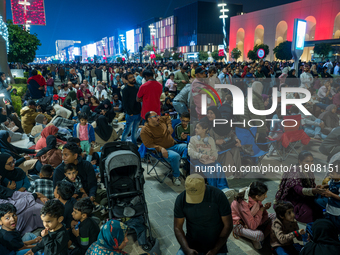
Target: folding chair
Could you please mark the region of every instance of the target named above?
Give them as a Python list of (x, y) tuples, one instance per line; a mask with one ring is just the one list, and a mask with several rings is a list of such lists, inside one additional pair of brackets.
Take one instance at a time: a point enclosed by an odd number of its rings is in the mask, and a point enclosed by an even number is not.
[[(149, 174), (150, 175), (153, 170), (155, 174), (155, 178), (161, 183), (163, 183), (166, 178), (171, 175), (173, 171), (169, 162), (163, 157), (162, 153), (158, 152), (155, 148), (147, 148), (143, 143), (138, 150), (141, 156), (141, 158), (145, 158), (147, 165), (147, 174)], [(161, 179), (156, 169), (156, 167), (159, 163), (163, 164), (168, 170), (167, 170), (163, 179)], [(152, 165), (152, 166), (150, 170), (149, 169), (149, 160)], [(155, 163), (152, 163), (152, 160), (155, 160)]]
[[(237, 138), (241, 141), (241, 145), (252, 145), (252, 149), (254, 153), (254, 155), (250, 155), (246, 154), (243, 152), (241, 152), (241, 157), (247, 157), (255, 159), (257, 162), (257, 166), (261, 166), (261, 162), (264, 157), (268, 152), (269, 151), (264, 151), (259, 148), (259, 145), (268, 145), (272, 143), (273, 142), (261, 143), (256, 143), (256, 139), (257, 127), (252, 127), (249, 129), (242, 128), (236, 127), (235, 129)], [(258, 169), (261, 170), (261, 167)]]
[(301, 115), (292, 115), (288, 116), (283, 116), (285, 127), (284, 128), (284, 132), (281, 138), (281, 142), (283, 147), (283, 151), (282, 160), (286, 160), (289, 156), (294, 154), (298, 155), (299, 154), (295, 147), (298, 145), (302, 144), (306, 145), (310, 142), (310, 137), (305, 133), (303, 129), (299, 128), (301, 127)]

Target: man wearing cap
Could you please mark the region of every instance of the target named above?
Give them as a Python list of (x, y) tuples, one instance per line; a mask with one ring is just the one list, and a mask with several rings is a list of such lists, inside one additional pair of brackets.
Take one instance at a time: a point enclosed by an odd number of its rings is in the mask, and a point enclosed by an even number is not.
[[(177, 253), (177, 255), (189, 255), (193, 254), (198, 255), (224, 255), (228, 252), (226, 244), (233, 227), (232, 222), (230, 205), (227, 198), (224, 193), (217, 188), (205, 184), (204, 178), (198, 174), (192, 174), (186, 178), (185, 186), (185, 190), (177, 197), (174, 209), (174, 231), (177, 239), (181, 246), (180, 250)], [(187, 233), (185, 234), (183, 230), (183, 224), (186, 219), (186, 223)]]
[(183, 65), (180, 70), (179, 72), (175, 72), (174, 82), (178, 84), (177, 87), (177, 91), (179, 91), (183, 88), (184, 88), (187, 83), (189, 83), (189, 79), (187, 74), (186, 73), (187, 69), (188, 71), (188, 67), (185, 65)]

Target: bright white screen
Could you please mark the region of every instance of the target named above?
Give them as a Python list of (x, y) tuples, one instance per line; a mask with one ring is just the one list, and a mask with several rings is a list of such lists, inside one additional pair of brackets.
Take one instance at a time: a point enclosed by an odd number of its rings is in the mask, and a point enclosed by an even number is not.
[(131, 31), (127, 31), (126, 34), (126, 44), (128, 51), (129, 49), (131, 54), (132, 53), (134, 52), (134, 30), (129, 30)]

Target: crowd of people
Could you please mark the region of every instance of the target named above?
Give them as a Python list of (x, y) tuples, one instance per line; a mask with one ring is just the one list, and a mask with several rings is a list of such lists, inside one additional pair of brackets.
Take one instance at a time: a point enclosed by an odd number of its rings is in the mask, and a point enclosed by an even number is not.
[[(254, 156), (253, 146), (244, 143), (234, 127), (229, 125), (214, 125), (214, 119), (226, 119), (245, 124), (245, 128), (249, 129), (251, 120), (257, 127), (253, 142), (260, 144), (272, 142), (270, 146), (259, 146), (270, 157), (281, 154), (284, 146), (296, 138), (286, 134), (280, 105), (282, 88), (302, 87), (310, 91), (313, 98), (303, 105), (312, 115), (307, 115), (294, 105), (287, 105), (287, 116), (299, 116), (299, 139), (309, 142), (313, 138), (320, 146), (319, 151), (327, 156), (334, 169), (340, 167), (339, 122), (340, 92), (339, 63), (301, 63), (295, 68), (289, 63), (262, 61), (255, 63), (160, 63), (156, 65), (131, 63), (123, 64), (57, 64), (25, 66), (29, 76), (27, 81), (28, 89), (23, 97), (20, 115), (14, 111), (10, 95), (17, 93), (7, 82), (5, 73), (0, 73), (0, 93), (4, 94), (6, 104), (0, 110), (0, 177), (0, 248), (1, 254), (99, 254), (122, 254), (127, 242), (128, 221), (124, 223), (115, 219), (108, 219), (106, 191), (102, 186), (99, 168), (101, 147), (116, 140), (129, 141), (140, 147), (141, 143), (148, 149), (154, 149), (171, 167), (173, 185), (182, 186), (185, 190), (176, 198), (174, 212), (174, 233), (181, 247), (177, 254), (224, 254), (228, 252), (226, 242), (231, 233), (237, 238), (242, 237), (252, 241), (255, 249), (261, 249), (264, 241), (268, 236), (272, 249), (278, 254), (318, 254), (319, 250), (337, 254), (340, 250), (338, 235), (340, 227), (340, 176), (338, 171), (329, 171), (323, 183), (316, 185), (314, 174), (309, 171), (314, 159), (312, 152), (302, 151), (298, 156), (298, 162), (288, 172), (284, 173), (273, 204), (275, 213), (268, 213), (271, 203), (261, 204), (267, 196), (268, 188), (263, 182), (255, 181), (238, 193), (232, 201), (228, 201), (229, 181), (243, 176), (239, 170), (242, 166), (258, 164)], [(231, 84), (237, 86), (246, 97), (250, 96), (256, 110), (270, 110), (273, 104), (272, 90), (278, 89), (278, 104), (274, 112), (265, 116), (253, 114), (245, 100), (245, 115), (234, 115), (233, 110), (240, 103), (234, 101), (232, 91), (225, 89), (215, 89), (215, 84)], [(211, 174), (206, 171), (194, 173), (191, 166), (198, 166), (202, 169), (210, 167), (233, 166), (237, 172), (216, 172)], [(297, 222), (313, 224), (305, 247), (295, 243), (292, 239), (306, 237), (306, 229), (299, 229)], [(29, 138), (33, 145), (28, 149), (14, 146), (12, 142)], [(300, 93), (291, 92), (284, 95), (289, 99), (300, 99), (306, 96)], [(202, 94), (208, 95), (206, 114), (202, 110)], [(42, 227), (41, 235), (37, 236), (31, 232)], [(182, 227), (186, 220), (186, 234)], [(123, 122), (124, 128), (118, 129)]]

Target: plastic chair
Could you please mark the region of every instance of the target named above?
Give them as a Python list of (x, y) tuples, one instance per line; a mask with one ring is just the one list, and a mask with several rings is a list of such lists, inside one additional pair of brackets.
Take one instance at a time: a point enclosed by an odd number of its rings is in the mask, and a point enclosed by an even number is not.
[(283, 116), (284, 122), (286, 127), (284, 127), (284, 132), (282, 136), (280, 141), (281, 141), (283, 148), (283, 152), (282, 159), (283, 161), (287, 159), (290, 155), (294, 155), (295, 153), (296, 157), (299, 154), (295, 147), (302, 143), (302, 144), (306, 145), (310, 142), (310, 137), (305, 133), (303, 129), (299, 128), (301, 127), (301, 115), (292, 115), (288, 116)]
[[(257, 131), (257, 127), (252, 127), (249, 129), (242, 128), (236, 127), (235, 129), (237, 138), (241, 141), (241, 145), (252, 145), (252, 149), (254, 153), (254, 155), (250, 155), (246, 154), (243, 152), (241, 152), (241, 157), (248, 157), (253, 158), (257, 160), (257, 166), (261, 166), (261, 162), (264, 157), (268, 152), (269, 151), (264, 151), (260, 149), (258, 145), (268, 145), (272, 143), (273, 142), (261, 143), (256, 143), (255, 139)], [(261, 167), (259, 168), (261, 171)]]

